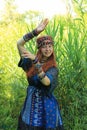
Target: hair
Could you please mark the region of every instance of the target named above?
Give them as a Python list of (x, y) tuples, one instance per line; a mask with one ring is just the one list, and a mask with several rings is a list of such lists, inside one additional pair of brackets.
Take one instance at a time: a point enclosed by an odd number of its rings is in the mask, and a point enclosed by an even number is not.
[[(54, 42), (51, 36), (47, 35), (46, 36), (42, 36), (38, 37), (36, 42), (37, 42), (38, 51), (36, 56), (37, 56), (39, 61), (43, 60), (42, 59), (42, 57), (41, 46), (44, 44), (41, 44), (45, 41), (46, 43), (47, 40), (51, 41), (49, 42), (53, 44)], [(56, 60), (55, 61), (54, 49), (53, 52), (46, 62), (42, 65), (42, 68), (45, 73), (49, 68), (53, 67), (57, 67)], [(26, 71), (27, 77), (35, 76), (33, 75), (37, 74), (37, 72), (33, 63), (32, 66), (28, 71), (27, 73)]]
[[(49, 68), (53, 67), (57, 67), (56, 60), (55, 59), (54, 50), (52, 54), (50, 57), (49, 57), (47, 61), (43, 64), (42, 68), (45, 73)], [(33, 64), (32, 63), (32, 67), (30, 68), (28, 72), (26, 72), (27, 77), (29, 77), (29, 78), (35, 75), (36, 73), (37, 75), (37, 72)], [(39, 49), (37, 53), (38, 60), (41, 61), (42, 57), (41, 49)]]

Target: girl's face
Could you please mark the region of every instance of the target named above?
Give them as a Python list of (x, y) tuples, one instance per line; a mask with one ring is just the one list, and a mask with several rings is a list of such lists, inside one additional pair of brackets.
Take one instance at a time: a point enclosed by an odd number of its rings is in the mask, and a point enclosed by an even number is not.
[(46, 58), (50, 57), (53, 52), (53, 45), (51, 44), (46, 44), (42, 46), (41, 49), (41, 50), (43, 57), (47, 57)]

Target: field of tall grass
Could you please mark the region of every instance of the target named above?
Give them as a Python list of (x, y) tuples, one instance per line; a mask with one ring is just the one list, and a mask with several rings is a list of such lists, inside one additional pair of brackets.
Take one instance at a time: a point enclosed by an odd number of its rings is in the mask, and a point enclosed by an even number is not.
[[(42, 34), (47, 34), (51, 35), (54, 39), (54, 47), (59, 70), (59, 74), (58, 81), (59, 83), (55, 91), (55, 95), (59, 102), (61, 110), (65, 130), (87, 130), (87, 92), (86, 94), (87, 86), (87, 27), (83, 19), (79, 18), (80, 19), (74, 19), (71, 17), (54, 17), (49, 23), (46, 29)], [(19, 38), (23, 36), (28, 31), (33, 29), (36, 25), (35, 21), (30, 25), (24, 22), (18, 21), (20, 22), (13, 21), (9, 24), (4, 23), (0, 23), (0, 130), (16, 130), (18, 118), (20, 111), (22, 105), (25, 98), (27, 85), (28, 85), (26, 78), (26, 76), (22, 69), (18, 68), (18, 63), (20, 58), (18, 52), (16, 43)], [(35, 53), (36, 51), (36, 46), (35, 42), (36, 38), (35, 38), (28, 43), (27, 42), (26, 48), (30, 50), (31, 52)]]

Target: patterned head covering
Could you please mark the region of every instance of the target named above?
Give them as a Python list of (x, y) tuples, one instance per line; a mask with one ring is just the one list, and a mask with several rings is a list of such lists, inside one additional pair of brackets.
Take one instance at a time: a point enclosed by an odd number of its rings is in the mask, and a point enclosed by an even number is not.
[(38, 49), (42, 46), (46, 44), (53, 44), (54, 42), (51, 36), (45, 35), (47, 36), (42, 36), (38, 38), (37, 39), (37, 45)]

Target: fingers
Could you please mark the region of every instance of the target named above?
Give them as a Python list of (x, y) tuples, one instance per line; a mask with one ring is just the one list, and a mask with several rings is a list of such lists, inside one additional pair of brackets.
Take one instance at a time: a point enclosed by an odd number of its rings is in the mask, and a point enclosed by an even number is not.
[(24, 49), (23, 54), (30, 54), (30, 52), (25, 50)]
[(48, 23), (49, 21), (49, 19), (47, 17), (44, 21), (44, 23)]
[(49, 20), (50, 19), (46, 18), (42, 20), (40, 24), (47, 25), (49, 21)]
[(49, 21), (48, 19), (45, 19), (43, 23), (44, 27), (46, 27)]
[(22, 57), (29, 57), (29, 52), (25, 50), (23, 50), (22, 55)]
[(22, 54), (22, 57), (27, 57), (28, 59), (28, 54)]
[(46, 25), (48, 24), (49, 20), (47, 18), (43, 20), (43, 24)]

